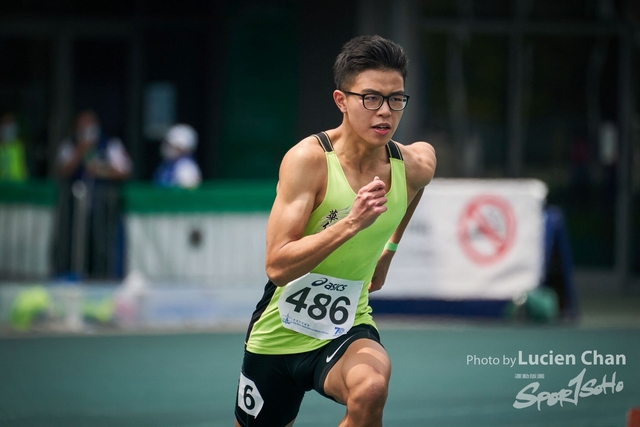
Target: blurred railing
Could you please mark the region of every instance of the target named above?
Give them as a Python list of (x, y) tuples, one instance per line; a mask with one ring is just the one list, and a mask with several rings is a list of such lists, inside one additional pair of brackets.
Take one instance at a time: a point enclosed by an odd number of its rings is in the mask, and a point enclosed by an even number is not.
[(201, 282), (230, 285), (253, 283), (264, 280), (264, 230), (268, 213), (275, 194), (275, 183), (259, 181), (209, 182), (194, 190), (157, 188), (150, 183), (129, 183), (124, 186), (103, 182), (62, 182), (43, 181), (17, 184), (0, 183), (0, 281), (59, 279), (107, 281), (121, 280), (128, 271), (136, 270), (154, 282)]
[(123, 273), (123, 257), (124, 237), (120, 207), (120, 185), (104, 184), (90, 185), (79, 181), (72, 184), (49, 181), (29, 181), (22, 183), (0, 183), (0, 280), (40, 280), (53, 278), (108, 279), (121, 278)]
[(119, 279), (123, 275), (124, 252), (124, 234), (121, 210), (121, 187), (119, 183), (100, 181), (90, 182), (76, 181), (72, 183), (60, 182), (58, 188), (57, 212), (53, 253), (53, 261), (55, 274), (63, 277), (70, 276), (86, 279)]

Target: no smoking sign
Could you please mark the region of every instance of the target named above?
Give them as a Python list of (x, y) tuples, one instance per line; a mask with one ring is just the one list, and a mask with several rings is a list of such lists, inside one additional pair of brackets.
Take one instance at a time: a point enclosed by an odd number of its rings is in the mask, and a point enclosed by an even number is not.
[(470, 200), (463, 210), (458, 221), (458, 240), (465, 255), (477, 264), (488, 265), (499, 261), (509, 252), (515, 239), (516, 231), (516, 221), (512, 206), (506, 199), (493, 195), (482, 195)]

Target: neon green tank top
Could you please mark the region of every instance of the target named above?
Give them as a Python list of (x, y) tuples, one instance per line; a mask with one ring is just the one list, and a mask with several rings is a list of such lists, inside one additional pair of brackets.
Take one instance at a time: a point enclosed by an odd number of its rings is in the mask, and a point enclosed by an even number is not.
[[(404, 216), (407, 206), (407, 193), (405, 169), (401, 154), (395, 142), (390, 142), (387, 146), (391, 168), (391, 186), (387, 194), (387, 210), (369, 227), (361, 231), (339, 247), (310, 272), (323, 274), (348, 280), (363, 281), (353, 326), (364, 324), (376, 326), (371, 315), (368, 287), (385, 244), (396, 229)], [(279, 314), (278, 301), (283, 289), (270, 282), (266, 285), (262, 300), (258, 303), (249, 328), (246, 345), (248, 351), (259, 354), (289, 354), (312, 351), (325, 345), (328, 341), (307, 336), (284, 327)], [(320, 205), (313, 211), (305, 228), (304, 235), (311, 235), (319, 232), (347, 216), (350, 211), (356, 196), (346, 177), (335, 152), (325, 132), (316, 136), (325, 150), (328, 169), (328, 178), (325, 196)]]
[(0, 180), (15, 181), (23, 181), (27, 179), (28, 173), (26, 163), (26, 159), (23, 144), (17, 139), (0, 143)]

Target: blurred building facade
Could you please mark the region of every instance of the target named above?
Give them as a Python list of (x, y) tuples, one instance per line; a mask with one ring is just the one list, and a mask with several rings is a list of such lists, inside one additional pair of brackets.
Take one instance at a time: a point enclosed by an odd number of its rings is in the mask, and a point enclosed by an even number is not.
[(339, 123), (340, 117), (331, 97), (333, 86), (331, 65), (342, 44), (356, 34), (377, 33), (402, 43), (411, 59), (407, 91), (412, 97), (396, 139), (403, 142), (419, 139), (430, 141), (439, 153), (438, 176), (482, 178), (540, 178), (550, 187), (549, 201), (562, 207), (567, 217), (575, 264), (583, 271), (597, 272), (598, 281), (625, 288), (640, 274), (640, 84), (640, 4), (631, 0), (400, 0), (394, 3), (375, 0), (309, 2), (270, 0), (156, 2), (151, 0), (119, 0), (104, 2), (18, 0), (3, 6), (0, 27), (0, 111), (16, 111), (27, 148), (31, 177), (53, 178), (57, 145), (69, 131), (75, 112), (91, 107), (100, 115), (104, 131), (121, 137), (132, 157), (136, 179), (148, 180), (159, 163), (160, 136), (175, 122), (191, 123), (199, 132), (200, 143), (195, 154), (205, 180), (232, 178), (274, 179), (283, 153), (300, 138)]

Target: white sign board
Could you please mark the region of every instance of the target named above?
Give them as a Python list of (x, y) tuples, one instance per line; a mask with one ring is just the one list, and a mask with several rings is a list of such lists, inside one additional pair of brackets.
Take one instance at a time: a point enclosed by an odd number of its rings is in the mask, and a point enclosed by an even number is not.
[(247, 287), (262, 287), (267, 281), (264, 264), (266, 251), (265, 236), (266, 223), (268, 218), (266, 213), (243, 214), (239, 213), (205, 213), (207, 214), (161, 215), (127, 215), (128, 271), (136, 271), (152, 282), (163, 283), (197, 283), (213, 286), (217, 289)]
[(510, 299), (539, 285), (543, 266), (543, 248), (544, 230), (543, 209), (547, 193), (545, 184), (537, 180), (493, 180), (435, 179), (427, 188), (406, 230), (393, 261), (383, 290), (372, 294), (372, 298), (406, 298), (455, 300), (478, 299)]

